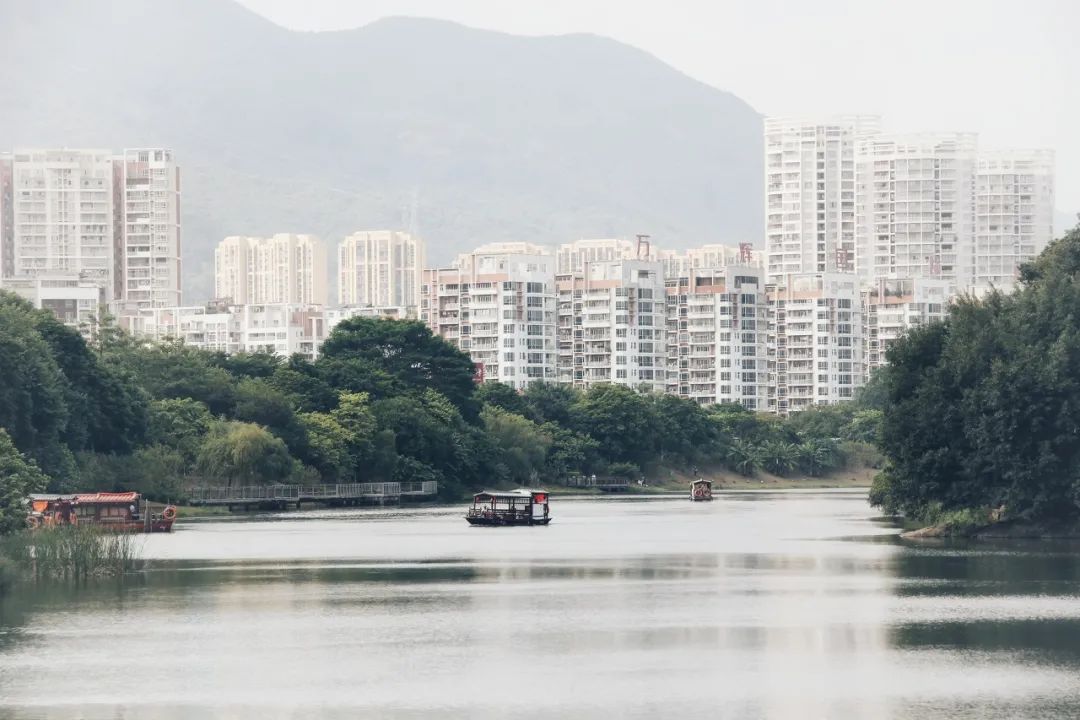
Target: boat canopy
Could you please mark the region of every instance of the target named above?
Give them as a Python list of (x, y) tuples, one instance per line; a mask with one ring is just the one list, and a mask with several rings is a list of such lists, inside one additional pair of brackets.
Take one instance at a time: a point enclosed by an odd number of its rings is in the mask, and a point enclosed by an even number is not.
[(30, 494), (31, 501), (45, 501), (49, 502), (66, 501), (82, 503), (89, 503), (106, 504), (110, 503), (125, 504), (134, 503), (140, 499), (140, 495), (136, 492), (100, 492), (96, 493), (70, 494)]
[(494, 500), (533, 499), (538, 502), (545, 502), (548, 495), (547, 490), (538, 490), (518, 489), (511, 491), (485, 491), (474, 495), (474, 501), (479, 502), (490, 500)]
[(696, 485), (703, 484), (711, 486), (713, 481), (707, 479), (699, 478), (692, 481), (690, 485)]

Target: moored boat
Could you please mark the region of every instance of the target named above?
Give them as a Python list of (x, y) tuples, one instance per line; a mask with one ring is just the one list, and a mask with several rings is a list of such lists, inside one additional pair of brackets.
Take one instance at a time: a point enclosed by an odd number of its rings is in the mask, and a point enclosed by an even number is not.
[(29, 528), (87, 525), (117, 532), (170, 532), (177, 515), (177, 508), (172, 505), (152, 505), (135, 492), (104, 493), (66, 494), (34, 494), (30, 496), (26, 523)]
[(694, 501), (710, 501), (713, 499), (712, 490), (712, 481), (703, 478), (699, 478), (690, 483), (690, 499)]
[(485, 491), (474, 495), (473, 504), (465, 517), (471, 525), (490, 526), (547, 525), (551, 519), (549, 509), (549, 493), (544, 490), (519, 489), (514, 491), (504, 492)]

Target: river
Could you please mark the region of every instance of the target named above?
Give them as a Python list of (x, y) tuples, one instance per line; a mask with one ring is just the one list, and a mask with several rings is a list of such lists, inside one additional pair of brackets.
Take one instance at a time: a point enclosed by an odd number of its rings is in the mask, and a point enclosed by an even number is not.
[(142, 540), (148, 571), (124, 583), (104, 582), (79, 590), (25, 590), (5, 601), (0, 618), (0, 716), (14, 718), (659, 718), (1080, 718), (1080, 546), (1063, 542), (932, 545), (905, 544), (869, 507), (862, 492), (723, 493), (711, 505), (672, 498), (553, 500), (550, 527), (494, 529), (468, 527), (459, 508), (331, 510), (193, 523)]

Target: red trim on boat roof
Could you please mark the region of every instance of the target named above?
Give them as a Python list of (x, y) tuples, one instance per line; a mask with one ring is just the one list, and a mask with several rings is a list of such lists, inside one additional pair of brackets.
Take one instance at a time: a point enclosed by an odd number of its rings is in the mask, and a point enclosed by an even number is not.
[(89, 494), (78, 494), (76, 497), (76, 502), (83, 503), (128, 503), (135, 502), (139, 497), (138, 493), (134, 492), (122, 492), (116, 493), (101, 492)]

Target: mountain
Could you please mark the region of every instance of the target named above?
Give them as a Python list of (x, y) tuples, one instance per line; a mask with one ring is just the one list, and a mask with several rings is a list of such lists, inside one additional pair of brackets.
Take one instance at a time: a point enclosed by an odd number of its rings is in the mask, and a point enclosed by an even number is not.
[(522, 240), (552, 244), (578, 238), (648, 233), (663, 247), (758, 240), (762, 235), (762, 117), (741, 99), (685, 76), (645, 52), (596, 35), (520, 37), (424, 19), (392, 18), (349, 31), (308, 33), (282, 29), (230, 0), (52, 0), (45, 2), (0, 1), (0, 148), (55, 146), (111, 148), (161, 146), (174, 148), (182, 165), (186, 300), (206, 298), (212, 281), (212, 248), (224, 235), (311, 231), (332, 244), (352, 230), (404, 225), (414, 213), (433, 263), (485, 241)]

